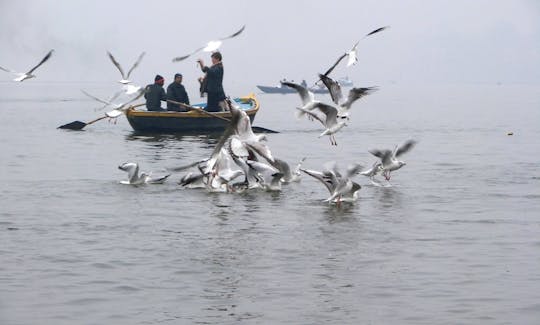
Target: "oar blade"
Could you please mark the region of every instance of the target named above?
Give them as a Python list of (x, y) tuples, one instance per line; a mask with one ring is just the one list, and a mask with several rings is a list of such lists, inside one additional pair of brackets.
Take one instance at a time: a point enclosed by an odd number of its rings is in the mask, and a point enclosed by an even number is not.
[(80, 121), (75, 121), (73, 122), (59, 126), (58, 129), (65, 129), (76, 130), (80, 130), (86, 126), (88, 124)]
[(252, 126), (252, 128), (253, 132), (260, 133), (279, 133), (279, 131), (277, 131), (269, 129), (262, 127), (256, 126)]

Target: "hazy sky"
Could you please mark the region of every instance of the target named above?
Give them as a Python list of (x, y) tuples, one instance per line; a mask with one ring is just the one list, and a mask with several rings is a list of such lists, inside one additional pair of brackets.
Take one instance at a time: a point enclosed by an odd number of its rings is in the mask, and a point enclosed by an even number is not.
[[(275, 84), (282, 78), (314, 80), (317, 73), (325, 70), (344, 52), (371, 30), (386, 25), (392, 26), (388, 30), (360, 41), (358, 65), (348, 68), (342, 65), (332, 74), (337, 78), (347, 75), (358, 85), (394, 83), (540, 83), (540, 0), (408, 0), (338, 1), (319, 0), (299, 1), (287, 0), (255, 1), (242, 0), (226, 1), (152, 1), (0, 0), (0, 66), (26, 71), (35, 64), (53, 47), (56, 51), (54, 57), (37, 71), (39, 81), (117, 81), (120, 76), (105, 54), (109, 49), (127, 71), (142, 50), (148, 53), (131, 78), (141, 84), (151, 83), (156, 72), (163, 75), (168, 83), (175, 72), (183, 72), (186, 85), (194, 85), (201, 72), (195, 67), (198, 56), (209, 62), (209, 54), (203, 52), (180, 63), (172, 63), (171, 58), (188, 53), (210, 40), (231, 34), (245, 24), (246, 28), (242, 35), (224, 43), (221, 49), (225, 66), (225, 81), (229, 88), (253, 88), (257, 84)], [(13, 76), (0, 70), (0, 81), (10, 80)]]

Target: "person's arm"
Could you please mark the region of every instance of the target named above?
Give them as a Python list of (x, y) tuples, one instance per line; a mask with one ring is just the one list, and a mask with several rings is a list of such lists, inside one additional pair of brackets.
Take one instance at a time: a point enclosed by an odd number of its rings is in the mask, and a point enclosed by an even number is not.
[(206, 73), (209, 69), (210, 68), (204, 65), (204, 61), (202, 59), (198, 59), (197, 61), (200, 66), (200, 67), (202, 71), (202, 72)]
[(164, 89), (160, 87), (161, 89), (161, 101), (167, 101), (167, 96)]
[(187, 105), (190, 105), (190, 102), (189, 97), (186, 90), (185, 91), (185, 87), (184, 90), (186, 102)]

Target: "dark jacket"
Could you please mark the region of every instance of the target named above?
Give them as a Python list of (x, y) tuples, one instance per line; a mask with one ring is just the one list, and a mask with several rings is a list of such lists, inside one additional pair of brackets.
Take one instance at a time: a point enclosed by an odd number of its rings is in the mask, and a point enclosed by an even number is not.
[(223, 79), (224, 71), (222, 63), (218, 63), (210, 67), (205, 66), (201, 70), (206, 73), (206, 92), (211, 93), (218, 93), (224, 95), (224, 91), (222, 83)]
[(146, 100), (146, 107), (148, 111), (159, 111), (163, 110), (161, 107), (161, 101), (166, 101), (167, 97), (165, 91), (161, 85), (155, 83), (146, 86), (146, 92), (144, 96)]
[[(181, 84), (173, 82), (167, 87), (167, 99), (187, 104), (188, 106), (190, 103), (189, 98), (184, 86)], [(167, 102), (167, 109), (171, 111), (186, 111), (180, 105)]]

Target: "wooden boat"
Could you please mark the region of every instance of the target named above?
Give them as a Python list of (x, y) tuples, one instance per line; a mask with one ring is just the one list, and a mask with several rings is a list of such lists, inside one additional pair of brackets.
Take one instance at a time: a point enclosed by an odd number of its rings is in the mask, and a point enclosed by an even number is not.
[[(126, 117), (129, 123), (135, 131), (146, 132), (164, 132), (168, 133), (187, 132), (203, 132), (222, 131), (228, 126), (228, 121), (231, 117), (230, 112), (208, 112), (204, 111), (205, 103), (192, 105), (195, 109), (185, 112), (163, 111), (164, 112), (140, 110), (131, 108), (126, 111)], [(247, 96), (233, 99), (237, 105), (247, 113), (252, 123), (259, 108), (259, 103), (254, 94), (251, 94)]]

